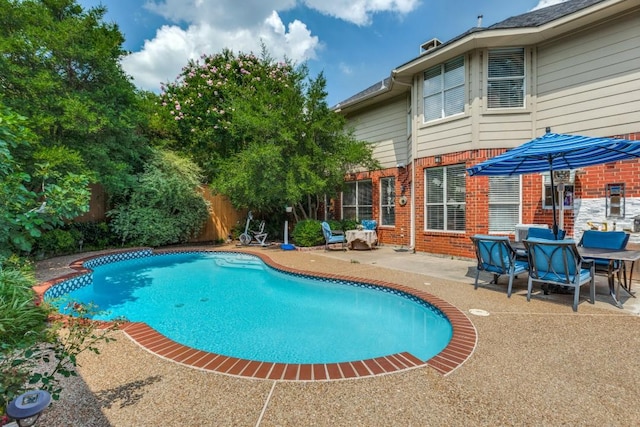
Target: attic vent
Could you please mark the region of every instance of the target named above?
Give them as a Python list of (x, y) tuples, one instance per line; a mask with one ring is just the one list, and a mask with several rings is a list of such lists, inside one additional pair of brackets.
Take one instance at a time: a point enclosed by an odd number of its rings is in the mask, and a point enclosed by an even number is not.
[(426, 53), (428, 51), (442, 44), (442, 43), (439, 39), (435, 38), (432, 39), (424, 43), (420, 46), (420, 54)]

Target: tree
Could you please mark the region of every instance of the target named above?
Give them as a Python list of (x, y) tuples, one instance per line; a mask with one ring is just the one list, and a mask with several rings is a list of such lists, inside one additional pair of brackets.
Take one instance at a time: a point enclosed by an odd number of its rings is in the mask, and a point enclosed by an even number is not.
[(144, 171), (139, 177), (140, 184), (133, 189), (129, 200), (108, 213), (112, 218), (111, 226), (121, 238), (123, 243), (157, 246), (186, 242), (200, 232), (208, 215), (207, 203), (199, 189), (202, 177), (200, 168), (191, 161), (166, 150), (156, 150)]
[(344, 130), (345, 123), (343, 118), (328, 108), (326, 102), (325, 79), (321, 73), (316, 79), (308, 79), (308, 69), (304, 66), (295, 66), (289, 62), (275, 62), (263, 50), (262, 57), (225, 50), (217, 55), (204, 55), (197, 61), (190, 61), (176, 82), (167, 84), (162, 95), (165, 115), (177, 123), (181, 150), (188, 152), (205, 171), (214, 191), (225, 194), (237, 208), (249, 208), (265, 212), (281, 212), (284, 206), (297, 205), (303, 216), (314, 215), (320, 199), (325, 194), (335, 194), (340, 188), (346, 172), (360, 166), (372, 169), (377, 167), (369, 146)]
[(126, 52), (122, 49), (123, 37), (116, 25), (102, 22), (106, 9), (102, 6), (85, 10), (73, 0), (0, 0), (0, 72), (0, 86), (4, 103), (29, 118), (29, 125), (43, 147), (66, 147), (79, 155), (88, 169), (95, 172), (94, 178), (102, 183), (111, 194), (120, 194), (131, 185), (131, 178), (142, 170), (142, 160), (146, 153), (147, 143), (136, 130), (143, 119), (138, 106), (139, 99), (131, 80), (122, 70), (119, 61)]
[[(59, 149), (56, 154), (63, 160), (55, 162), (55, 155), (47, 155), (31, 141), (34, 136), (25, 126), (26, 119), (0, 104), (0, 256), (6, 256), (13, 252), (29, 252), (35, 239), (39, 237), (44, 230), (50, 229), (66, 220), (73, 218), (88, 210), (90, 194), (88, 188), (89, 179), (87, 175), (74, 172), (70, 165), (78, 166), (78, 155), (69, 149)], [(30, 152), (35, 162), (31, 173), (25, 171), (23, 165), (16, 160), (27, 157)]]

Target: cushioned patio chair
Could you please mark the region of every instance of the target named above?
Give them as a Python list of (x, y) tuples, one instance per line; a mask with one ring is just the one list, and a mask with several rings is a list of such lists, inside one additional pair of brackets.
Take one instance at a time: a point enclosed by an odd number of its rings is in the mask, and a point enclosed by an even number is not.
[[(532, 238), (539, 239), (556, 240), (555, 236), (552, 229), (547, 228), (533, 227), (529, 227), (527, 235), (527, 239)], [(565, 238), (566, 231), (558, 229), (558, 233), (557, 240), (561, 240)]]
[[(589, 248), (619, 250), (623, 250), (626, 248), (630, 235), (623, 231), (608, 231), (586, 230), (583, 234), (578, 246)], [(606, 259), (601, 259), (595, 258), (594, 260), (596, 273), (607, 274), (610, 289), (613, 289), (615, 277), (616, 277), (621, 284), (623, 275), (626, 279), (626, 264), (621, 261), (614, 261)]]
[(361, 220), (360, 222), (363, 227), (364, 230), (371, 230), (375, 231), (377, 227), (377, 221), (375, 220)]
[(512, 248), (508, 237), (504, 236), (478, 235), (470, 237), (473, 242), (477, 260), (477, 264), (474, 289), (477, 289), (480, 271), (486, 271), (494, 275), (493, 283), (497, 284), (500, 275), (508, 275), (509, 279), (507, 291), (507, 296), (510, 297), (512, 292), (513, 281), (516, 275), (528, 271), (528, 265), (527, 261), (517, 259), (516, 251)]
[(325, 250), (329, 250), (329, 244), (340, 243), (342, 244), (342, 250), (346, 250), (345, 246), (346, 242), (346, 238), (343, 232), (339, 230), (332, 230), (330, 226), (327, 222), (322, 222), (321, 227), (322, 225), (322, 230), (325, 241)]
[(527, 251), (529, 263), (529, 276), (527, 294), (527, 301), (530, 301), (534, 281), (548, 286), (549, 284), (574, 288), (573, 310), (577, 311), (580, 289), (584, 285), (588, 283), (590, 287), (590, 303), (595, 304), (595, 269), (593, 261), (587, 261), (580, 256), (575, 240), (527, 239), (523, 242)]

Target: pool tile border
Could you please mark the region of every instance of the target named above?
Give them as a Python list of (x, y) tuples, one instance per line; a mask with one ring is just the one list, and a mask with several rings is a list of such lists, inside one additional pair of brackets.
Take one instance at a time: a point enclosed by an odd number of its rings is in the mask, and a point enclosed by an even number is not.
[[(473, 353), (477, 344), (477, 331), (468, 317), (459, 309), (442, 299), (423, 291), (398, 284), (377, 280), (369, 280), (347, 276), (304, 271), (278, 264), (265, 254), (243, 251), (242, 253), (256, 256), (270, 266), (282, 272), (296, 275), (313, 276), (329, 280), (354, 282), (383, 287), (424, 301), (440, 310), (451, 322), (453, 329), (451, 341), (440, 353), (427, 361), (423, 361), (406, 352), (376, 358), (350, 362), (319, 364), (289, 364), (253, 361), (220, 355), (187, 347), (168, 338), (141, 322), (130, 322), (120, 326), (121, 330), (133, 341), (149, 352), (168, 360), (190, 367), (240, 377), (259, 379), (286, 381), (328, 381), (376, 376), (427, 366), (446, 376), (463, 364)], [(91, 272), (90, 267), (116, 261), (170, 253), (201, 252), (241, 253), (226, 250), (156, 250), (144, 249), (115, 251), (79, 259), (69, 265), (75, 272), (41, 283), (33, 288), (42, 299), (46, 291), (60, 283), (66, 281), (73, 289), (86, 285), (87, 279)], [(61, 293), (69, 292), (69, 288), (64, 288)]]

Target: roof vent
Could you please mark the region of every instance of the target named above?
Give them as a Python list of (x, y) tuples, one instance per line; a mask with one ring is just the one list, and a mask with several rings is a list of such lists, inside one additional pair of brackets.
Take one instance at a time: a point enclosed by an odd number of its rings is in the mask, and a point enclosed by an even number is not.
[(433, 49), (442, 44), (442, 43), (439, 39), (435, 38), (434, 38), (420, 45), (420, 54), (423, 54)]

